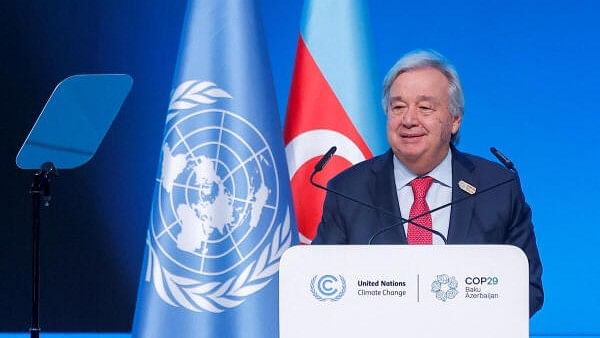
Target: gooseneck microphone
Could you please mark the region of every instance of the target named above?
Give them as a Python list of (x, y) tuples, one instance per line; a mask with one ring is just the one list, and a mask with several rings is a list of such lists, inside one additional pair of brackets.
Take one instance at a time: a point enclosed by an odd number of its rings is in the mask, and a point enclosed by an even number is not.
[[(330, 192), (345, 199), (352, 201), (367, 208), (374, 210), (380, 213), (400, 220), (399, 222), (395, 223), (391, 226), (380, 230), (380, 233), (405, 223), (410, 223), (420, 228), (430, 232), (438, 236), (443, 240), (444, 244), (447, 244), (447, 239), (443, 234), (436, 230), (424, 226), (415, 222), (418, 218), (426, 215), (431, 212), (424, 213), (410, 219), (406, 219), (395, 214), (389, 211), (375, 206), (369, 203), (360, 200), (333, 189), (324, 186), (314, 181), (314, 177), (318, 172), (322, 170), (334, 154), (337, 149), (334, 145), (323, 156), (316, 165), (310, 177), (310, 183), (314, 186), (325, 191)], [(375, 236), (372, 236), (368, 244), (371, 244)]]
[(508, 169), (512, 171), (516, 174), (518, 174), (516, 169), (512, 161), (496, 148), (491, 146), (490, 150), (495, 157)]
[(312, 183), (312, 178), (314, 175), (322, 170), (337, 150), (337, 146), (332, 146), (322, 157), (319, 161), (315, 166), (313, 172), (311, 176), (311, 181)]
[[(402, 226), (406, 223), (410, 223), (418, 227), (437, 235), (443, 240), (444, 244), (448, 244), (445, 236), (436, 230), (428, 228), (417, 223), (414, 220), (440, 210), (462, 202), (476, 196), (495, 189), (501, 186), (516, 180), (515, 176), (483, 189), (479, 190), (473, 193), (440, 206), (418, 215), (409, 219), (402, 218), (385, 209), (382, 209), (365, 202), (346, 195), (333, 189), (326, 187), (314, 182), (314, 176), (321, 171), (336, 151), (337, 147), (332, 147), (322, 158), (317, 164), (310, 177), (311, 184), (316, 187), (344, 198), (371, 209), (392, 217), (399, 219), (399, 221), (374, 233), (369, 240), (368, 244), (371, 245), (375, 238), (384, 233), (399, 226)], [(490, 148), (490, 150), (506, 168), (518, 175), (517, 171), (512, 161), (494, 147)]]

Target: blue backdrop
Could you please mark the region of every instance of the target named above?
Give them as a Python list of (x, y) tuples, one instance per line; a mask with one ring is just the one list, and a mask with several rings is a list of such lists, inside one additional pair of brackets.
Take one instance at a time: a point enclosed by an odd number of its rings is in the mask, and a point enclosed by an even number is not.
[[(594, 61), (600, 59), (600, 26), (594, 16), (600, 9), (600, 3), (591, 1), (519, 2), (491, 1), (369, 1), (374, 45), (381, 78), (402, 54), (415, 48), (432, 48), (442, 53), (454, 63), (461, 77), (465, 94), (465, 111), (459, 149), (492, 159), (489, 146), (496, 146), (514, 161), (520, 173), (526, 197), (533, 209), (533, 218), (544, 268), (545, 306), (531, 321), (532, 334), (559, 335), (592, 334), (600, 336), (600, 293), (594, 292), (600, 273), (597, 249), (600, 245), (600, 231), (595, 213), (600, 181), (594, 174), (594, 168), (600, 165), (597, 148), (600, 144), (600, 134), (596, 131), (600, 116), (598, 105), (600, 68)], [(270, 50), (282, 115), (285, 109), (290, 80), (291, 38), (295, 34), (282, 26), (282, 15), (290, 15), (288, 22), (297, 22), (298, 8), (283, 8), (273, 5), (264, 8)]]
[[(28, 326), (29, 275), (27, 173), (19, 172), (11, 161), (54, 85), (69, 74), (91, 72), (126, 72), (134, 77), (134, 88), (94, 161), (78, 171), (65, 174), (56, 184), (57, 204), (45, 215), (48, 226), (43, 233), (43, 325), (51, 331), (129, 331), (132, 319), (161, 139), (185, 7), (184, 1), (104, 1), (41, 3), (30, 1), (1, 5), (0, 14), (4, 27), (1, 34), (2, 116), (5, 123), (1, 126), (2, 176), (14, 178), (6, 182), (1, 211), (6, 215), (1, 232), (5, 242), (0, 256), (2, 305), (0, 309), (0, 331), (25, 331)], [(464, 84), (466, 106), (460, 149), (492, 159), (487, 149), (495, 145), (516, 162), (533, 216), (544, 266), (545, 306), (532, 320), (532, 333), (548, 335), (600, 335), (600, 293), (595, 291), (600, 272), (596, 248), (600, 247), (600, 232), (594, 211), (600, 184), (593, 169), (599, 165), (596, 147), (600, 143), (598, 97), (600, 68), (595, 61), (600, 59), (598, 12), (600, 5), (597, 1), (441, 1), (369, 1), (374, 46), (380, 79), (401, 54), (416, 48), (433, 48), (454, 62)], [(264, 1), (260, 4), (282, 121), (285, 113), (297, 40), (302, 1)]]

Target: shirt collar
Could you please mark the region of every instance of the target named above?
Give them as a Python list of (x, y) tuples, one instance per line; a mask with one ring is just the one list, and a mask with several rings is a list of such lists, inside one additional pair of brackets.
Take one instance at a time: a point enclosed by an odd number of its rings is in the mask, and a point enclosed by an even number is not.
[[(452, 152), (450, 149), (447, 154), (440, 164), (437, 165), (432, 171), (424, 176), (430, 176), (437, 182), (449, 187), (452, 187)], [(398, 189), (399, 189), (409, 184), (414, 179), (418, 177), (413, 173), (400, 162), (396, 156), (393, 156), (394, 175)]]

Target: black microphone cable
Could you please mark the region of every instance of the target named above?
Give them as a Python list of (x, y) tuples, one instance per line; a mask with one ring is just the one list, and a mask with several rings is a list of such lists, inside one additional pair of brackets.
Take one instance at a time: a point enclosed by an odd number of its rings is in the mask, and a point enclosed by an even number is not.
[[(335, 146), (330, 148), (316, 165), (310, 177), (310, 183), (314, 186), (318, 188), (342, 197), (361, 205), (396, 219), (400, 219), (401, 221), (383, 229), (376, 233), (387, 231), (396, 226), (406, 223), (410, 223), (420, 228), (435, 234), (441, 238), (446, 245), (447, 243), (447, 239), (443, 234), (436, 230), (424, 226), (414, 221), (417, 219), (428, 214), (427, 212), (410, 219), (406, 219), (397, 215), (396, 215), (389, 211), (375, 206), (342, 193), (330, 188), (324, 186), (314, 181), (314, 176), (324, 168), (327, 163), (334, 154), (337, 149)], [(368, 244), (373, 244), (371, 243), (375, 236), (372, 236)]]
[[(511, 160), (498, 150), (494, 147), (491, 147), (490, 150), (495, 157), (508, 169), (515, 173), (517, 178), (513, 177), (507, 180), (503, 181), (484, 189), (445, 204), (423, 213), (412, 218), (407, 220), (402, 219), (402, 220), (378, 231), (372, 235), (368, 243), (368, 244), (372, 244), (372, 241), (378, 236), (398, 226), (402, 226), (404, 223), (411, 222), (413, 220), (434, 212), (442, 209), (459, 203), (483, 193), (494, 189), (498, 187), (516, 180), (518, 177), (518, 173), (514, 164)], [(441, 236), (445, 244), (448, 244), (444, 236)]]
[[(459, 203), (491, 190), (515, 180), (514, 177), (496, 184), (484, 189), (478, 191), (473, 194), (465, 196), (456, 200), (452, 201), (440, 206), (420, 214), (414, 217), (407, 220), (402, 220), (378, 231), (373, 235), (371, 237), (368, 244), (372, 244), (372, 242), (376, 237), (385, 232), (396, 227), (408, 222), (412, 223), (412, 220), (422, 217), (437, 211), (445, 208)], [(440, 234), (446, 245), (447, 243), (446, 238)]]

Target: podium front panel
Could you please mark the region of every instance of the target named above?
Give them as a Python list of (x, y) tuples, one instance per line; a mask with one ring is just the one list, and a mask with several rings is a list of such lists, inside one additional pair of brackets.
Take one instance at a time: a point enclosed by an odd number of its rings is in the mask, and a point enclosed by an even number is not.
[(280, 264), (280, 338), (328, 337), (478, 337), (524, 338), (529, 336), (528, 263), (526, 256), (518, 247), (502, 245), (394, 246), (380, 245), (370, 246), (338, 245), (324, 246), (295, 246), (285, 253)]

